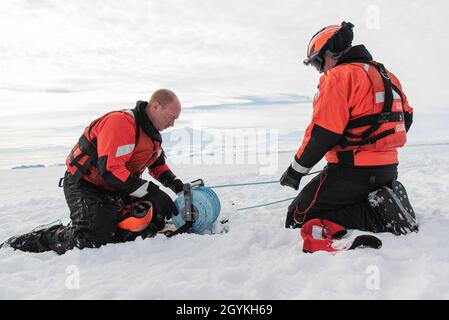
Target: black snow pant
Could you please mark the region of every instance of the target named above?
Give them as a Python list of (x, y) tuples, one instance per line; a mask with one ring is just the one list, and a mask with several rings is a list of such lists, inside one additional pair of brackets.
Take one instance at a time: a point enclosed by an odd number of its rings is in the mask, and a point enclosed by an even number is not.
[(325, 219), (331, 221), (340, 225), (347, 229), (355, 229), (373, 232), (386, 232), (386, 224), (370, 205), (367, 198), (368, 194), (382, 187), (390, 184), (398, 178), (397, 165), (374, 167), (343, 167), (333, 164), (328, 164), (321, 173), (313, 178), (302, 190), (289, 206), (286, 221), (286, 228), (297, 228), (302, 226), (306, 222), (312, 219)]
[(54, 251), (61, 254), (76, 247), (81, 249), (84, 248), (97, 248), (108, 243), (115, 243), (129, 241), (133, 240), (140, 235), (148, 234), (146, 231), (139, 234), (122, 230), (117, 227), (124, 205), (131, 201), (129, 197), (122, 196), (117, 192), (111, 192), (100, 188), (82, 179), (77, 181), (71, 174), (66, 172), (63, 185), (66, 201), (70, 210), (70, 217), (71, 221), (67, 226), (59, 225), (49, 227), (34, 231), (8, 240), (10, 246), (23, 251), (34, 252)]

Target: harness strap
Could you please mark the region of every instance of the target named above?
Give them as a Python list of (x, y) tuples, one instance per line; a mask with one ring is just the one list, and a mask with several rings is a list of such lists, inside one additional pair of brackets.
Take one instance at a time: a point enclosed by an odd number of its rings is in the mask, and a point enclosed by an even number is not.
[(395, 129), (388, 129), (378, 134), (373, 137), (359, 141), (348, 141), (347, 139), (340, 145), (344, 148), (345, 148), (349, 146), (361, 146), (369, 144), (373, 144), (377, 141), (390, 135), (395, 134)]
[[(346, 130), (351, 129), (368, 126), (372, 124), (375, 120), (380, 123), (395, 122), (403, 121), (404, 117), (403, 112), (386, 112), (388, 113), (373, 114), (365, 116), (360, 117), (349, 121), (347, 127), (346, 125)], [(343, 135), (351, 137), (357, 137), (357, 136), (346, 131)]]
[(377, 115), (376, 121), (372, 125), (369, 129), (365, 130), (359, 137), (363, 139), (367, 138), (376, 131), (377, 131), (382, 123), (379, 122), (381, 116), (379, 115), (391, 112), (392, 108), (393, 100), (393, 94), (391, 86), (391, 79), (388, 74), (385, 68), (380, 62), (376, 64), (370, 64), (377, 68), (381, 75), (382, 80), (384, 85), (385, 98), (383, 107), (381, 113)]
[[(361, 146), (374, 143), (380, 139), (395, 133), (394, 129), (387, 130), (373, 137), (370, 137), (373, 133), (377, 131), (383, 123), (404, 121), (403, 109), (401, 112), (392, 112), (393, 100), (393, 89), (400, 97), (403, 103), (403, 97), (401, 92), (392, 82), (384, 65), (380, 63), (369, 63), (379, 71), (383, 82), (385, 95), (383, 107), (380, 113), (365, 116), (350, 120), (346, 127), (342, 137), (339, 142), (339, 145), (343, 148), (350, 146)], [(348, 130), (366, 126), (370, 126), (370, 127), (358, 135), (348, 132)], [(359, 141), (349, 141), (348, 138), (362, 139)]]
[(79, 142), (79, 147), (82, 153), (89, 156), (95, 163), (98, 158), (98, 154), (97, 147), (96, 138), (93, 139), (92, 142), (88, 140), (86, 136), (84, 134), (80, 137)]
[[(78, 169), (75, 174), (75, 178), (79, 179), (82, 175), (87, 173), (91, 164), (97, 165), (96, 164), (98, 158), (96, 144), (96, 138), (91, 142), (86, 138), (84, 134), (79, 138), (78, 146), (81, 152), (78, 156), (74, 157), (73, 149), (70, 153), (71, 166), (76, 166)], [(79, 160), (86, 155), (87, 155), (87, 158), (84, 164), (80, 165)]]
[[(326, 167), (325, 167), (320, 175), (320, 181), (316, 191), (313, 199), (310, 203), (306, 210), (300, 212), (298, 206), (296, 207), (293, 215), (295, 223), (302, 225), (306, 220), (308, 212), (310, 211), (315, 204), (318, 198), (319, 191), (320, 191), (322, 186), (326, 180), (328, 168)], [(303, 218), (300, 220), (298, 219)]]
[[(88, 170), (91, 165), (93, 165), (97, 167), (98, 153), (96, 138), (94, 138), (90, 142), (83, 132), (78, 141), (78, 146), (81, 152), (78, 156), (74, 157), (73, 149), (70, 153), (70, 166), (76, 166), (78, 170), (73, 174), (76, 181), (79, 181), (83, 175), (88, 173)], [(113, 112), (111, 112), (95, 120), (89, 127), (87, 133), (90, 136), (91, 131), (93, 127), (98, 121), (102, 119), (108, 115)], [(140, 132), (140, 128), (136, 122), (136, 128), (135, 143), (137, 146), (137, 141), (139, 137)], [(79, 160), (86, 155), (87, 159), (83, 165), (79, 164)], [(135, 113), (130, 113), (135, 118)]]

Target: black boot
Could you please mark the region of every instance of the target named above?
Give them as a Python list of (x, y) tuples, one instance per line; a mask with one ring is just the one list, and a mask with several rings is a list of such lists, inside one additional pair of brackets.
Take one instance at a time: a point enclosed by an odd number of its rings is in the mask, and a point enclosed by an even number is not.
[(49, 227), (36, 229), (34, 231), (21, 235), (12, 237), (5, 241), (0, 247), (1, 248), (5, 248), (10, 247), (16, 250), (38, 253), (52, 250), (59, 254), (63, 254), (68, 250), (72, 249), (76, 244), (74, 237), (73, 229), (69, 226), (64, 226), (61, 224), (53, 225)]
[(1, 246), (1, 248), (7, 248), (9, 247), (18, 250), (28, 252), (42, 252), (47, 251), (41, 245), (43, 234), (42, 230), (38, 230), (21, 235), (12, 237), (5, 241)]
[(396, 235), (402, 235), (413, 232), (418, 232), (419, 226), (413, 209), (409, 201), (408, 196), (404, 187), (399, 181), (393, 181), (390, 187), (385, 186), (369, 194), (368, 199), (371, 206), (385, 224), (385, 231), (390, 232)]

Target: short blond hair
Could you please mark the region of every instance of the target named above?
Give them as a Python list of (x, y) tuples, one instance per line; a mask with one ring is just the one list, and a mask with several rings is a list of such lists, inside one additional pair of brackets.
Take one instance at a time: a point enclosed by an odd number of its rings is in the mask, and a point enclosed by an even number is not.
[(160, 103), (160, 104), (164, 106), (176, 100), (177, 98), (174, 92), (168, 89), (160, 89), (156, 91), (152, 94), (152, 95), (149, 102), (151, 105), (151, 103), (156, 101)]

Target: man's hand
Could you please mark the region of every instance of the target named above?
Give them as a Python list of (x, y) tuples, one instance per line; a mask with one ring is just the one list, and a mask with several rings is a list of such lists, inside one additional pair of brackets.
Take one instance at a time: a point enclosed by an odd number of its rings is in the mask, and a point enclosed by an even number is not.
[(157, 185), (151, 182), (150, 182), (147, 189), (148, 193), (142, 198), (145, 200), (151, 201), (153, 205), (153, 209), (160, 215), (164, 217), (168, 220), (174, 215), (178, 215), (178, 211), (174, 203), (170, 197), (165, 192), (161, 191)]
[(150, 181), (147, 189), (148, 193), (140, 199), (145, 200), (152, 202), (153, 208), (153, 216), (149, 225), (141, 234), (143, 238), (150, 237), (154, 236), (156, 233), (164, 228), (167, 220), (171, 219), (173, 215), (178, 215), (178, 211), (174, 203), (170, 197), (165, 192), (161, 191), (157, 185), (151, 182)]
[(183, 187), (184, 183), (178, 178), (176, 176), (171, 170), (167, 170), (159, 176), (158, 180), (162, 183), (163, 186), (169, 188), (176, 194), (177, 194), (183, 191)]
[(280, 180), (280, 184), (283, 186), (288, 186), (296, 190), (298, 190), (300, 182), (301, 179), (304, 175), (294, 170), (291, 165), (290, 165), (286, 171), (285, 171)]

